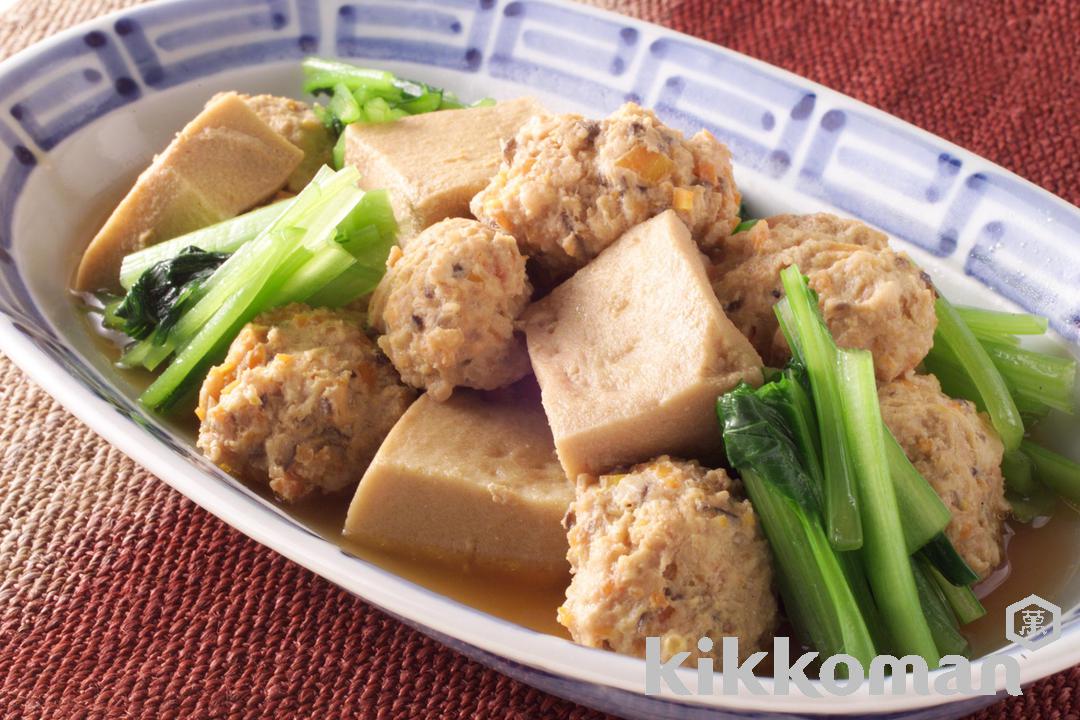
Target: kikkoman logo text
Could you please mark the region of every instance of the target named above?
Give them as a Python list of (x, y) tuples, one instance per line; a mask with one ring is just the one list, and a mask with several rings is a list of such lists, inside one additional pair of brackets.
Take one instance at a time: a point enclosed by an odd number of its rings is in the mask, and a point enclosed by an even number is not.
[[(689, 688), (676, 671), (691, 657), (688, 651), (677, 653), (666, 661), (661, 660), (661, 638), (649, 636), (646, 640), (645, 673), (645, 693), (659, 695), (664, 685), (675, 695), (704, 695), (748, 693), (755, 695), (787, 695), (794, 691), (809, 697), (822, 697), (826, 695), (849, 696), (866, 686), (870, 695), (884, 695), (888, 687), (894, 693), (954, 695), (992, 695), (996, 693), (998, 673), (1004, 677), (1003, 687), (1011, 695), (1020, 695), (1020, 665), (1016, 657), (992, 654), (982, 659), (979, 671), (975, 674), (970, 660), (960, 655), (946, 655), (941, 658), (941, 671), (931, 678), (931, 669), (922, 657), (911, 655), (900, 657), (885, 655), (875, 657), (867, 669), (853, 656), (841, 654), (821, 658), (818, 652), (805, 652), (791, 662), (789, 638), (774, 637), (772, 652), (773, 674), (771, 689), (753, 671), (770, 654), (763, 651), (752, 653), (743, 663), (739, 660), (738, 637), (721, 638), (720, 667), (716, 668), (713, 658), (700, 658), (696, 663), (696, 680)], [(1060, 636), (1060, 608), (1034, 594), (1008, 607), (1006, 615), (1006, 637), (1030, 650), (1042, 647)], [(713, 639), (703, 637), (696, 644), (701, 653), (712, 653), (715, 647)], [(817, 684), (807, 675), (807, 670), (820, 658)]]

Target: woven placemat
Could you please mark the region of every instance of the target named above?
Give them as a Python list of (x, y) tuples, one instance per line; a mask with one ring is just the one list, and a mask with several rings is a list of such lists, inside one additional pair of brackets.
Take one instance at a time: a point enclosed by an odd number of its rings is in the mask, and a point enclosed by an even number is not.
[[(524, 686), (450, 651), (241, 535), (176, 493), (94, 435), (0, 355), (0, 718), (134, 717), (315, 717), (600, 718), (604, 716)], [(706, 0), (596, 0), (600, 4), (732, 47), (860, 98), (994, 160), (1075, 203), (1080, 202), (1080, 51), (1080, 4), (1074, 1), (989, 3), (944, 1), (921, 3)], [(0, 57), (76, 22), (132, 4), (131, 0), (21, 0), (0, 15)], [(1073, 668), (979, 714), (980, 718), (1076, 719), (1080, 714), (1080, 668)]]

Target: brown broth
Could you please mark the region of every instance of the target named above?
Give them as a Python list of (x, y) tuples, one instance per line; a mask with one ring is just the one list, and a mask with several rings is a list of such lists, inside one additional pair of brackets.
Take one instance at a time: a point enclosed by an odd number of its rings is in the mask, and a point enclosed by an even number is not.
[[(286, 512), (327, 540), (356, 556), (426, 588), (482, 611), (540, 632), (569, 639), (567, 631), (555, 621), (555, 610), (563, 602), (565, 585), (569, 583), (569, 572), (563, 585), (553, 586), (523, 575), (492, 574), (481, 570), (404, 557), (345, 538), (341, 533), (350, 498), (346, 495), (331, 495), (312, 499), (284, 508)], [(1063, 606), (1062, 593), (1080, 569), (1080, 556), (1074, 551), (1080, 544), (1080, 513), (1059, 502), (1052, 516), (1029, 524), (1011, 523), (1007, 543), (1007, 562), (976, 589), (987, 611), (987, 615), (962, 629), (972, 645), (973, 657), (978, 657), (1004, 647), (1005, 607), (1032, 593)], [(87, 313), (87, 326), (97, 345), (111, 359), (118, 357), (118, 348), (100, 333), (100, 325)], [(174, 418), (170, 423), (174, 429), (194, 441), (195, 419)], [(149, 382), (150, 374), (140, 371), (122, 371), (134, 386), (141, 387)], [(265, 497), (272, 497), (266, 487), (252, 484), (251, 488)]]
[(500, 618), (522, 625), (536, 631), (569, 639), (568, 632), (555, 621), (556, 609), (563, 601), (565, 588), (569, 583), (569, 570), (563, 583), (554, 585), (549, 582), (537, 583), (526, 575), (506, 573), (493, 574), (479, 569), (462, 567), (400, 556), (345, 538), (341, 533), (350, 497), (332, 494), (304, 502), (287, 509), (288, 513), (330, 542), (367, 561), (436, 592)]
[(972, 646), (973, 658), (990, 653), (1008, 644), (1004, 636), (1007, 606), (1033, 593), (1064, 607), (1062, 593), (1080, 570), (1080, 557), (1075, 550), (1080, 544), (1080, 514), (1062, 502), (1058, 502), (1051, 517), (1031, 524), (1010, 523), (1011, 534), (1007, 539), (1007, 562), (975, 589), (987, 611), (983, 617), (963, 628)]

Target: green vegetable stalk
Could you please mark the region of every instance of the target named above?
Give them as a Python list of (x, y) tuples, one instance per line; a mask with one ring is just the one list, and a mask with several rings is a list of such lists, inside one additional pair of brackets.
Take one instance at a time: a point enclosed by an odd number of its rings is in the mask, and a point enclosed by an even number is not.
[(1021, 313), (1010, 313), (977, 308), (956, 306), (956, 313), (969, 329), (980, 339), (1005, 339), (1015, 335), (1042, 335), (1048, 330), (1047, 318)]
[(933, 489), (910, 462), (902, 449), (888, 429), (884, 427), (884, 438), (886, 457), (896, 496), (903, 520), (903, 529), (907, 551), (913, 553), (927, 544), (944, 530), (951, 518), (951, 513)]
[(938, 323), (934, 341), (936, 346), (940, 343), (956, 362), (978, 392), (981, 404), (985, 408), (1007, 451), (1017, 450), (1024, 433), (1024, 426), (1018, 409), (1001, 374), (986, 351), (952, 305), (940, 295), (935, 304)]
[(794, 332), (788, 339), (790, 347), (797, 348), (808, 374), (818, 420), (824, 476), (824, 510), (826, 529), (833, 547), (839, 550), (859, 549), (863, 541), (863, 532), (851, 465), (843, 439), (843, 420), (841, 412), (841, 386), (837, 371), (837, 350), (818, 310), (816, 298), (796, 266), (790, 266), (780, 273), (786, 296), (778, 315), (789, 311), (794, 327), (789, 327), (790, 322), (782, 322), (783, 329)]
[(1023, 522), (1052, 511), (1054, 503), (1046, 491), (1047, 487), (1074, 504), (1080, 503), (1080, 466), (1024, 438), (1031, 425), (1055, 410), (1070, 414), (1075, 412), (1077, 364), (1075, 359), (1021, 348), (1018, 335), (1038, 335), (1047, 332), (1047, 319), (1029, 315), (968, 308), (955, 308), (939, 296), (937, 307), (939, 325), (934, 346), (924, 362), (925, 368), (936, 375), (947, 394), (968, 399), (989, 414), (1006, 447), (1002, 468), (1015, 518)]
[(1034, 463), (1036, 475), (1040, 482), (1071, 503), (1080, 505), (1080, 464), (1065, 457), (1044, 448), (1028, 440), (1024, 440), (1021, 444), (1021, 449)]
[(938, 663), (940, 656), (920, 603), (920, 599), (906, 545), (885, 447), (883, 424), (880, 416), (873, 362), (870, 352), (859, 350), (840, 350), (837, 359), (843, 385), (842, 406), (846, 445), (853, 461), (864, 533), (863, 564), (893, 644), (904, 654), (921, 655), (932, 667)]
[[(452, 93), (420, 82), (398, 78), (390, 72), (359, 67), (342, 61), (310, 56), (302, 61), (305, 93), (328, 94), (330, 98), (326, 105), (314, 105), (313, 110), (326, 126), (343, 137), (343, 129), (352, 123), (373, 124), (390, 122), (404, 117), (442, 110), (466, 108)], [(335, 167), (342, 167), (344, 145), (340, 138), (334, 150)], [(492, 104), (493, 100), (486, 99), (473, 103), (473, 107)]]
[(287, 199), (258, 208), (239, 216), (148, 247), (123, 257), (120, 275), (120, 284), (126, 290), (130, 290), (137, 280), (154, 265), (173, 258), (192, 247), (211, 253), (230, 254), (255, 237), (281, 214), (293, 200)]
[(925, 573), (935, 583), (961, 625), (970, 623), (985, 615), (986, 611), (979, 601), (970, 587), (965, 585), (957, 585), (950, 582), (935, 568), (933, 564), (927, 562), (921, 565)]
[(744, 384), (718, 399), (717, 410), (723, 429), (724, 444), (729, 460), (739, 472), (777, 561), (780, 584), (789, 613), (814, 647), (826, 655), (848, 653), (867, 665), (876, 654), (873, 638), (838, 556), (825, 535), (815, 494), (782, 414), (759, 397), (750, 386)]
[(945, 534), (941, 532), (935, 536), (919, 550), (919, 554), (927, 560), (951, 583), (958, 586), (969, 586), (979, 580), (978, 576), (963, 559), (956, 550)]
[(185, 310), (161, 342), (142, 341), (127, 356), (151, 367), (176, 354), (169, 366), (139, 398), (145, 406), (162, 410), (183, 396), (208, 365), (218, 358), (241, 327), (261, 311), (292, 302), (310, 301), (320, 294), (332, 294), (333, 304), (342, 304), (370, 291), (380, 276), (397, 230), (386, 193), (365, 193), (357, 188), (358, 170), (350, 167), (334, 173), (324, 168), (278, 217), (256, 237), (238, 248), (203, 284), (199, 300)]
[(956, 616), (931, 574), (933, 569), (926, 560), (919, 558), (912, 559), (913, 571), (920, 602), (936, 646), (941, 655), (958, 655), (970, 658), (971, 648), (966, 638), (961, 634)]

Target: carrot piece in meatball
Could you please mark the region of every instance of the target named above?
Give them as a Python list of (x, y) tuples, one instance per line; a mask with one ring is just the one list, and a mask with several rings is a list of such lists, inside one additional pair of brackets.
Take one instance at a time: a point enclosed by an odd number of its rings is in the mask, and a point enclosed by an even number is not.
[(457, 385), (486, 391), (505, 386), (529, 374), (529, 362), (522, 337), (515, 333), (515, 321), (528, 302), (532, 290), (525, 272), (525, 262), (513, 238), (470, 219), (448, 219), (431, 226), (415, 237), (404, 251), (395, 248), (388, 262), (388, 271), (372, 299), (370, 315), (373, 326), (384, 333), (377, 342), (409, 385), (426, 389), (433, 399), (446, 400)]
[[(696, 462), (676, 460), (663, 456), (620, 475), (579, 476), (575, 500), (566, 515), (572, 580), (557, 616), (577, 643), (644, 657), (646, 637), (659, 636), (663, 660), (685, 650), (693, 657), (719, 657), (722, 636), (739, 637), (742, 658), (768, 645), (777, 622), (777, 604), (773, 589), (772, 557), (750, 502), (740, 495), (740, 486), (721, 470), (708, 470)], [(712, 652), (702, 653), (696, 644), (700, 637), (709, 637), (715, 642)]]
[(401, 384), (390, 364), (361, 329), (361, 317), (327, 309), (313, 309), (303, 305), (292, 305), (266, 312), (244, 327), (234, 340), (223, 363), (211, 369), (200, 390), (198, 413), (201, 423), (196, 446), (212, 461), (228, 472), (255, 482), (267, 482), (276, 494), (286, 501), (295, 501), (318, 489), (329, 494), (358, 481), (387, 434), (415, 397), (415, 392)]

